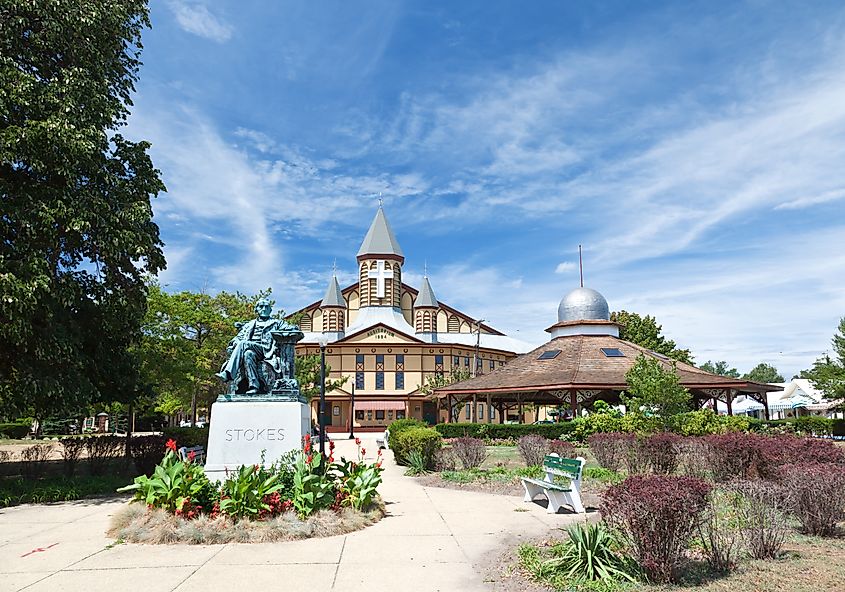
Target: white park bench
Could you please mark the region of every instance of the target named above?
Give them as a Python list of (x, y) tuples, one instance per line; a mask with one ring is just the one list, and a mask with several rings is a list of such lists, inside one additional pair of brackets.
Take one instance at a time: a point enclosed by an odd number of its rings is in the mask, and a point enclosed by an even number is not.
[(187, 461), (191, 452), (195, 454), (193, 461), (196, 464), (205, 465), (205, 450), (203, 446), (195, 446), (193, 447), (182, 447), (178, 448), (178, 455), (183, 462)]
[(389, 449), (389, 430), (385, 430), (384, 437), (380, 438), (376, 438), (377, 447), (380, 449)]
[[(570, 505), (575, 513), (586, 513), (581, 500), (581, 486), (582, 470), (586, 459), (579, 457), (575, 459), (567, 459), (553, 453), (544, 457), (543, 468), (546, 477), (542, 480), (523, 477), (522, 481), (525, 491), (524, 502), (531, 502), (539, 494), (544, 494), (548, 500), (547, 513), (556, 513), (560, 507), (566, 504)], [(571, 482), (567, 485), (554, 482), (556, 476), (564, 477)]]

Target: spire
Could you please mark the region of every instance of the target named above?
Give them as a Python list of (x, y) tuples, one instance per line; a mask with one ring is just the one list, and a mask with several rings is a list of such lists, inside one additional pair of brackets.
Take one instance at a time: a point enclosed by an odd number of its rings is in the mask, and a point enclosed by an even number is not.
[(414, 303), (414, 308), (438, 308), (439, 305), (430, 284), (427, 276), (425, 276), (420, 290)]
[(382, 206), (380, 206), (359, 250), (357, 254), (358, 258), (369, 255), (393, 255), (404, 259), (404, 255), (388, 222), (384, 214)]
[(322, 299), (321, 307), (346, 307), (346, 303), (344, 299), (336, 277), (334, 273), (330, 282), (328, 289), (323, 300)]

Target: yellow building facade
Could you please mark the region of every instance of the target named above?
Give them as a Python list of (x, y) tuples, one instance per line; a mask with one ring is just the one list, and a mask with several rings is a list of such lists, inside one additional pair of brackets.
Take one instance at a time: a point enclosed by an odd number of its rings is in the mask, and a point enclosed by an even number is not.
[[(382, 429), (397, 418), (412, 417), (434, 423), (446, 420), (446, 410), (419, 390), (431, 375), (451, 376), (459, 369), (470, 375), (490, 372), (531, 347), (437, 300), (428, 278), (424, 278), (419, 290), (403, 282), (404, 254), (380, 206), (357, 254), (358, 282), (341, 289), (335, 276), (330, 281), (325, 297), (296, 312), (305, 337), (297, 346), (297, 354), (320, 354), (320, 340), (326, 342), (326, 361), (331, 369), (329, 379), (347, 378), (342, 387), (326, 394), (326, 423), (330, 431), (348, 431), (353, 424), (355, 429)], [(478, 406), (479, 421), (486, 421), (484, 406)], [(312, 407), (316, 419), (317, 401)]]

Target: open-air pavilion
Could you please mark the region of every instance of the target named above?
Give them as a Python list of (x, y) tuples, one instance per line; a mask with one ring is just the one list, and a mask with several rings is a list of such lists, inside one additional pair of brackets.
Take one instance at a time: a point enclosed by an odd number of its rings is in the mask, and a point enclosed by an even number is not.
[(640, 355), (656, 359), (667, 369), (674, 367), (680, 378), (680, 383), (689, 390), (698, 409), (707, 406), (717, 409), (719, 400), (726, 406), (728, 414), (733, 415), (733, 400), (740, 395), (762, 404), (767, 419), (769, 415), (766, 392), (777, 389), (771, 385), (715, 375), (619, 338), (619, 326), (610, 320), (609, 308), (603, 296), (594, 290), (582, 287), (574, 290), (565, 296), (558, 309), (558, 322), (546, 330), (553, 338), (546, 344), (518, 357), (492, 372), (437, 389), (435, 394), (449, 410), (448, 421), (454, 421), (456, 409), (472, 401), (475, 411), (480, 403), (488, 405), (487, 422), (491, 421), (491, 409), (496, 408), (500, 422), (515, 408), (520, 421), (526, 404), (562, 406), (569, 409), (574, 416), (600, 399), (614, 405), (620, 402), (620, 395), (627, 387), (625, 376)]

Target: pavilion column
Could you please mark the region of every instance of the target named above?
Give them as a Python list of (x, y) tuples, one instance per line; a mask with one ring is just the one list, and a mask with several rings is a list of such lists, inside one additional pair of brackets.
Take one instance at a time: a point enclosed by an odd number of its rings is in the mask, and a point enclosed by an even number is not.
[(504, 418), (505, 414), (504, 409), (504, 405), (500, 402), (497, 407), (499, 415), (499, 423), (502, 424), (504, 423)]
[(577, 391), (573, 388), (570, 392), (570, 401), (571, 411), (573, 419), (578, 416), (578, 410)]
[(764, 416), (765, 416), (766, 421), (770, 421), (770, 411), (769, 409), (767, 393), (763, 393)]
[(472, 399), (472, 406), (471, 417), (472, 423), (477, 423), (478, 421), (477, 394), (474, 393)]
[(711, 397), (711, 401), (712, 409), (715, 414), (718, 414), (718, 401), (716, 397)]
[(492, 401), (492, 396), (489, 392), (486, 396), (487, 416), (487, 423), (492, 423), (492, 412), (493, 408)]
[(731, 389), (727, 389), (726, 392), (726, 396), (727, 412), (729, 416), (733, 416), (732, 404), (733, 394)]
[(523, 425), (524, 421), (523, 403), (522, 400), (521, 395), (518, 395), (518, 423)]
[(446, 423), (452, 423), (452, 399), (451, 395), (447, 395), (446, 400), (447, 414)]

